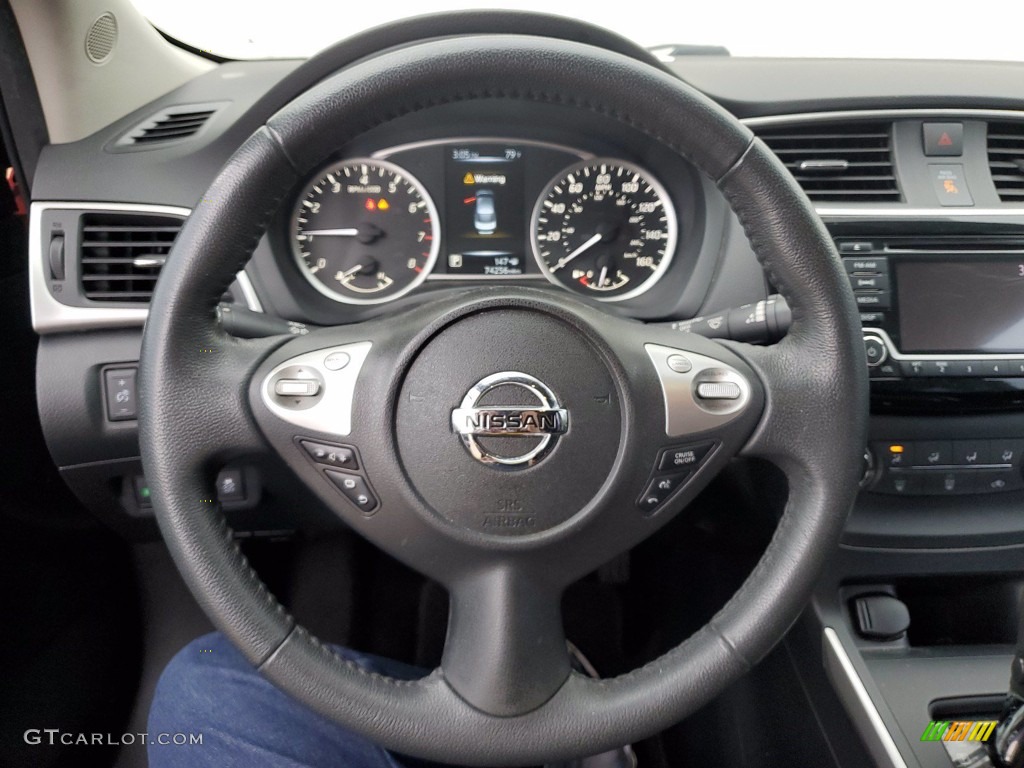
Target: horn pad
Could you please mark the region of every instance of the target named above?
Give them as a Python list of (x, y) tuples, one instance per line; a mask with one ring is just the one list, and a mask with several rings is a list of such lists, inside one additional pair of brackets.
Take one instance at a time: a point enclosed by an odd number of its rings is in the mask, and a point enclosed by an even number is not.
[(526, 309), (500, 309), (470, 315), (445, 328), (425, 345), (408, 370), (396, 412), (396, 432), (401, 462), (412, 485), (435, 514), (457, 526), (497, 536), (530, 535), (556, 526), (586, 508), (610, 478), (622, 436), (621, 395), (597, 347), (581, 330), (546, 312)]

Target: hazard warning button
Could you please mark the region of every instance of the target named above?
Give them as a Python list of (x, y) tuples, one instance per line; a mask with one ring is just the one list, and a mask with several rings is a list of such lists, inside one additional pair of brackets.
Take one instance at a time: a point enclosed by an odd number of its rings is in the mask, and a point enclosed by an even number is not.
[(963, 123), (934, 123), (924, 122), (923, 127), (923, 147), (925, 156), (961, 156), (963, 152)]

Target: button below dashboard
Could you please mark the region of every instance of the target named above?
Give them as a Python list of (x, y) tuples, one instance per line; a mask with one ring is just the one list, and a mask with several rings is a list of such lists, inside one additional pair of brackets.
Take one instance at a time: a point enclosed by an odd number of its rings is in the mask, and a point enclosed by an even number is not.
[(912, 445), (893, 441), (888, 442), (876, 443), (874, 446), (875, 453), (878, 458), (878, 462), (880, 467), (903, 468), (908, 468), (912, 465), (913, 461)]
[(951, 441), (925, 441), (914, 444), (914, 467), (949, 466), (953, 464), (953, 450)]
[(982, 440), (953, 441), (953, 450), (952, 463), (959, 466), (977, 466), (991, 464), (991, 445), (989, 441)]
[(990, 453), (991, 463), (996, 464), (1000, 464), (1019, 465), (1024, 447), (1024, 440), (1014, 439), (994, 439), (990, 441)]
[(887, 472), (872, 490), (879, 493), (897, 495), (917, 495), (922, 492), (923, 484), (923, 473), (905, 472)]
[(927, 495), (958, 495), (972, 492), (974, 488), (976, 472), (968, 471), (954, 471), (944, 472), (938, 472), (924, 473), (922, 492)]
[(975, 475), (975, 491), (987, 493), (1020, 490), (1024, 487), (1024, 482), (1018, 469), (1006, 469), (1004, 470), (976, 470)]

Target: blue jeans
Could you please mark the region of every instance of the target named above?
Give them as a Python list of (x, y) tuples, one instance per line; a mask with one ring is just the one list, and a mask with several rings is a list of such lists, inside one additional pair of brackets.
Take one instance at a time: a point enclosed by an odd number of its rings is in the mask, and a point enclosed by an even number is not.
[[(160, 677), (149, 716), (149, 768), (229, 768), (236, 765), (248, 768), (410, 768), (429, 764), (392, 754), (359, 735), (324, 718), (292, 699), (263, 678), (221, 634), (213, 633), (194, 640), (174, 657)], [(424, 676), (427, 671), (397, 662), (337, 647), (336, 652), (368, 669), (395, 678), (412, 679)], [(202, 744), (175, 744), (173, 734), (202, 734)], [(169, 734), (166, 744), (154, 743), (160, 734)]]

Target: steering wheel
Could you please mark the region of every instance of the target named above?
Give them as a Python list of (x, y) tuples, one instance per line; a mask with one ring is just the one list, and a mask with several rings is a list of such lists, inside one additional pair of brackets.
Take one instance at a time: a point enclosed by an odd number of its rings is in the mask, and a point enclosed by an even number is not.
[[(529, 764), (601, 752), (660, 731), (703, 705), (753, 665), (780, 639), (804, 606), (823, 560), (835, 545), (856, 490), (867, 416), (867, 378), (858, 318), (846, 278), (827, 233), (802, 192), (775, 157), (735, 118), (687, 85), (644, 62), (592, 46), (528, 36), (482, 35), (422, 42), (355, 64), (315, 86), (278, 112), (231, 157), (182, 229), (153, 298), (141, 356), (141, 449), (159, 526), (181, 573), (211, 620), (269, 680), (321, 714), (393, 750), (429, 759), (479, 765)], [(716, 183), (741, 221), (765, 272), (793, 309), (792, 327), (785, 339), (770, 348), (720, 342), (616, 317), (555, 290), (469, 289), (375, 321), (316, 330), (303, 337), (241, 340), (224, 333), (214, 309), (235, 272), (245, 264), (285, 194), (343, 143), (396, 117), (446, 104), (494, 99), (547, 103), (613, 118), (673, 149)], [(262, 451), (276, 453), (352, 530), (448, 589), (450, 620), (441, 666), (420, 681), (393, 681), (340, 658), (291, 618), (244, 560), (214, 499), (215, 468), (230, 457)], [(649, 536), (672, 518), (736, 455), (767, 458), (788, 477), (789, 502), (755, 571), (709, 623), (669, 653), (619, 678), (594, 680), (572, 671), (559, 613), (563, 588)]]

